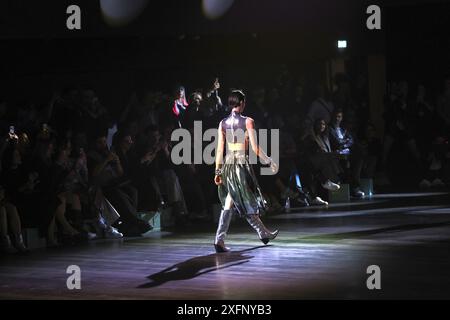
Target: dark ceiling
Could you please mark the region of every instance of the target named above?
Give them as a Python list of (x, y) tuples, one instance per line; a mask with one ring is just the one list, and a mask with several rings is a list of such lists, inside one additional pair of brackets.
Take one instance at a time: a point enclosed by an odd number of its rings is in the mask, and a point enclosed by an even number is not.
[[(312, 33), (317, 32), (338, 32), (343, 34), (356, 33), (362, 30), (367, 16), (365, 11), (368, 4), (392, 5), (408, 5), (443, 1), (409, 0), (380, 0), (376, 1), (356, 0), (235, 0), (228, 12), (216, 20), (207, 19), (202, 10), (202, 0), (150, 0), (140, 15), (128, 24), (117, 27), (111, 27), (105, 21), (100, 8), (100, 0), (44, 0), (40, 1), (22, 0), (1, 0), (0, 5), (0, 37), (7, 38), (40, 37), (46, 38), (94, 37), (133, 36), (156, 36), (161, 37), (186, 35), (190, 36), (214, 34), (284, 32)], [(78, 31), (69, 31), (66, 27), (66, 8), (72, 4), (78, 5), (82, 11), (82, 29)], [(101, 0), (112, 3), (124, 2), (129, 6), (146, 0)]]

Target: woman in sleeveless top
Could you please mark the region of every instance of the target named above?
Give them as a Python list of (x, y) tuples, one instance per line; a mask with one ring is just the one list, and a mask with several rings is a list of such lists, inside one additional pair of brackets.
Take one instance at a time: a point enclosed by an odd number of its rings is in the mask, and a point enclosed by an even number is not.
[[(241, 217), (245, 218), (256, 231), (261, 241), (266, 244), (277, 236), (278, 231), (270, 232), (264, 225), (260, 219), (260, 214), (265, 210), (266, 204), (252, 168), (249, 162), (247, 153), (250, 145), (255, 154), (262, 159), (265, 163), (270, 164), (271, 169), (275, 174), (279, 168), (265, 153), (259, 146), (257, 142), (253, 119), (242, 115), (245, 105), (245, 94), (239, 90), (233, 90), (228, 99), (229, 106), (232, 110), (230, 115), (221, 121), (218, 128), (219, 134), (216, 162), (215, 182), (218, 187), (219, 197), (223, 207), (220, 217), (214, 245), (217, 252), (226, 252), (230, 250), (225, 246), (224, 241), (234, 211)], [(223, 157), (226, 144), (227, 150), (224, 163)]]

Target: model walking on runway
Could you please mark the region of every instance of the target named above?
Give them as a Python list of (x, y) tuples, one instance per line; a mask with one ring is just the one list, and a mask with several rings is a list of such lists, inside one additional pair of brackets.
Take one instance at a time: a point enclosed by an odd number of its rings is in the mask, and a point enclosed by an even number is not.
[[(223, 208), (220, 217), (214, 245), (217, 253), (230, 251), (225, 245), (224, 240), (234, 211), (246, 220), (256, 231), (261, 241), (266, 244), (277, 236), (278, 231), (270, 232), (260, 219), (260, 215), (266, 204), (254, 173), (248, 159), (249, 142), (252, 149), (255, 153), (264, 163), (269, 164), (274, 174), (278, 171), (278, 167), (265, 153), (260, 147), (257, 142), (253, 119), (241, 115), (245, 107), (245, 94), (239, 90), (233, 90), (228, 99), (229, 106), (232, 110), (231, 114), (220, 122), (218, 130), (218, 146), (216, 156), (216, 168), (214, 181), (218, 187), (219, 197)], [(223, 162), (225, 143), (227, 147), (227, 153)]]

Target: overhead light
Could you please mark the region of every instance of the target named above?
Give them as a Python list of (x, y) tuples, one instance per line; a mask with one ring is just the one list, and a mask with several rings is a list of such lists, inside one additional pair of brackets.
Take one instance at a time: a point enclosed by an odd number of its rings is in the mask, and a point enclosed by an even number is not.
[(116, 27), (123, 26), (129, 23), (138, 17), (145, 9), (148, 3), (148, 0), (135, 0), (131, 1), (127, 0), (100, 0), (100, 5), (102, 14), (106, 23), (112, 27)]
[(203, 0), (202, 2), (203, 12), (204, 14), (207, 18), (212, 20), (217, 19), (225, 14), (230, 8), (233, 4), (234, 0)]
[(347, 48), (347, 40), (338, 40), (337, 46), (339, 47), (337, 48)]

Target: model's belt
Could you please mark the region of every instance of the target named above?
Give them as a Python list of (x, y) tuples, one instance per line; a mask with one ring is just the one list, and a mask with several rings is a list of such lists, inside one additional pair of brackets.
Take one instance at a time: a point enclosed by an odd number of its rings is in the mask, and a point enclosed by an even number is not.
[(227, 146), (229, 151), (245, 151), (245, 143), (228, 143)]

